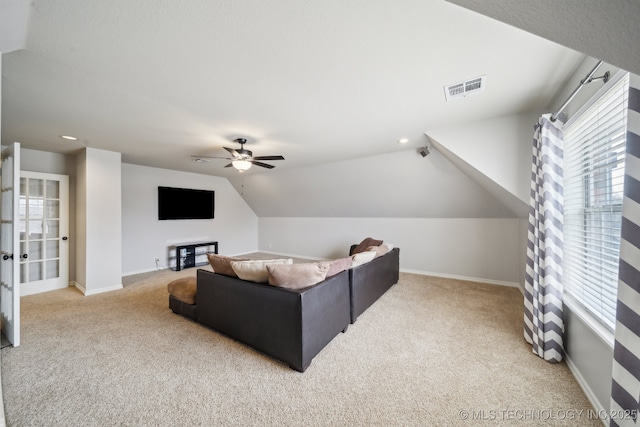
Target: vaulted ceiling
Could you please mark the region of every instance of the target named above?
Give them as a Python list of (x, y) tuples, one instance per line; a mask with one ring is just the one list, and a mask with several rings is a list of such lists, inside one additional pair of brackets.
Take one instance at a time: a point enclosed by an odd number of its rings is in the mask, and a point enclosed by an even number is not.
[[(16, 28), (0, 31), (2, 55), (2, 143), (18, 141), (26, 148), (71, 154), (84, 146), (121, 152), (124, 162), (229, 177), (239, 174), (219, 158), (203, 164), (191, 162), (191, 155), (226, 156), (233, 137), (246, 137), (254, 155), (282, 154), (287, 160), (270, 162), (281, 170), (401, 151), (425, 145), (424, 130), (545, 108), (583, 57), (581, 53), (442, 0), (323, 1), (319, 2), (236, 0), (173, 2), (115, 0), (106, 2), (78, 0), (10, 0), (0, 24), (11, 21)], [(443, 86), (486, 75), (485, 91), (447, 103)], [(254, 167), (245, 174), (270, 173), (267, 169)], [(75, 135), (79, 141), (62, 140), (61, 135)], [(407, 145), (396, 144), (401, 137), (409, 140)]]

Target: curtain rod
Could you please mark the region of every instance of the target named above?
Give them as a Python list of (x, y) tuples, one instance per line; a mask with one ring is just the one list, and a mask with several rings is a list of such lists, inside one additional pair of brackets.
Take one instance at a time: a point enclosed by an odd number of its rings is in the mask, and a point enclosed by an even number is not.
[(582, 88), (583, 86), (596, 80), (602, 79), (605, 84), (608, 80), (610, 75), (609, 71), (606, 71), (605, 74), (599, 77), (592, 77), (598, 69), (603, 63), (601, 59), (596, 65), (587, 75), (580, 83), (578, 86), (568, 98), (562, 105), (556, 113), (551, 116), (551, 121), (555, 121), (559, 115), (573, 99)]

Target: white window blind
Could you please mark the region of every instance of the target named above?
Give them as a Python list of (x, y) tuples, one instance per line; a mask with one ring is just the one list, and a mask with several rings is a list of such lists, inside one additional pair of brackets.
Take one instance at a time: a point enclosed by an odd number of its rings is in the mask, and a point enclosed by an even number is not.
[(564, 130), (564, 241), (563, 270), (565, 291), (606, 327), (613, 332), (615, 324), (623, 192), (628, 86), (628, 73), (568, 123)]

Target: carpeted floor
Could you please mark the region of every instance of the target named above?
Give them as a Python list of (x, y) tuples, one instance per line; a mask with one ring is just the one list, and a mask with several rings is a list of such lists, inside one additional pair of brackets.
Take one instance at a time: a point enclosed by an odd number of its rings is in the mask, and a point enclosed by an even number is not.
[(163, 271), (128, 277), (123, 290), (85, 297), (75, 287), (22, 298), (22, 346), (2, 349), (1, 369), (7, 425), (12, 426), (34, 425), (93, 426), (120, 425), (144, 426), (241, 425), (341, 426), (510, 425), (603, 425), (585, 414), (592, 408), (565, 364), (549, 364), (534, 356), (522, 337), (522, 297), (518, 289), (407, 274), (343, 334), (339, 334), (315, 359), (303, 374), (198, 324), (172, 313), (168, 308), (166, 284), (176, 277), (195, 275), (195, 268), (181, 272)]

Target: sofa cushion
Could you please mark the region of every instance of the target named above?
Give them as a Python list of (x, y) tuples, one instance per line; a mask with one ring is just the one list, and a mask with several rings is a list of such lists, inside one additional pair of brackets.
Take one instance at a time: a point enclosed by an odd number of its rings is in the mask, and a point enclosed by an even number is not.
[(270, 260), (260, 260), (238, 261), (231, 261), (231, 266), (239, 279), (261, 283), (268, 282), (269, 276), (267, 269), (267, 265), (286, 264), (292, 264), (292, 259), (274, 259)]
[(384, 243), (378, 246), (372, 246), (368, 247), (366, 251), (375, 251), (376, 253), (376, 258), (386, 254), (387, 253), (392, 250), (394, 246), (392, 244)]
[(376, 255), (376, 251), (367, 251), (363, 252), (357, 253), (351, 256), (352, 259), (351, 268), (353, 268), (366, 263), (374, 259)]
[(342, 258), (331, 261), (331, 265), (328, 271), (326, 276), (327, 278), (339, 273), (349, 268), (350, 268), (352, 261), (352, 257), (345, 257), (347, 258)]
[(278, 265), (270, 264), (266, 266), (268, 273), (268, 281), (270, 285), (292, 289), (301, 289), (318, 283), (324, 280), (331, 265), (331, 262), (313, 262), (315, 263), (282, 264)]
[(197, 282), (196, 277), (194, 276), (192, 277), (185, 277), (178, 279), (174, 280), (168, 284), (167, 288), (170, 295), (179, 300), (185, 303), (190, 304), (196, 304)]
[(209, 262), (214, 272), (220, 274), (227, 276), (234, 277), (238, 277), (231, 266), (231, 261), (248, 261), (248, 258), (238, 258), (208, 253), (207, 256)]
[(365, 252), (368, 247), (373, 246), (378, 246), (380, 245), (384, 242), (381, 240), (374, 239), (370, 237), (367, 237), (353, 250), (352, 255), (358, 253)]

